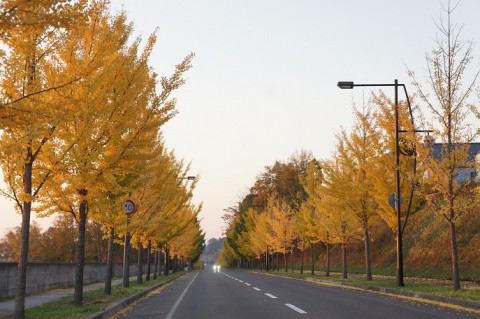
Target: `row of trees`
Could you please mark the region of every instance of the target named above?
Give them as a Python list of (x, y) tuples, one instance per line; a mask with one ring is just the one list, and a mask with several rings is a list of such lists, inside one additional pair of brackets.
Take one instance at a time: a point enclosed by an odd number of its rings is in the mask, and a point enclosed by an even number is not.
[[(30, 226), (29, 262), (66, 262), (71, 263), (75, 262), (77, 245), (76, 226), (74, 219), (67, 215), (62, 214), (56, 217), (49, 228), (44, 231), (38, 222), (33, 221)], [(86, 228), (86, 239), (85, 246), (86, 254), (85, 258), (86, 262), (105, 262), (107, 248), (105, 234), (100, 225), (92, 221), (88, 221)], [(21, 227), (17, 226), (7, 231), (4, 237), (0, 239), (0, 261), (5, 262), (18, 262), (21, 242)]]
[[(337, 136), (336, 148), (330, 158), (318, 161), (310, 154), (304, 152), (295, 156), (287, 163), (277, 162), (258, 176), (254, 186), (237, 208), (229, 209), (227, 216), (226, 244), (220, 257), (225, 267), (239, 260), (265, 260), (264, 265), (268, 271), (271, 253), (284, 255), (285, 269), (287, 265), (286, 255), (296, 249), (304, 250), (320, 242), (327, 247), (327, 276), (329, 272), (329, 248), (335, 244), (341, 245), (343, 259), (343, 277), (347, 276), (347, 245), (353, 239), (364, 240), (366, 279), (372, 280), (370, 242), (370, 229), (381, 220), (395, 235), (398, 230), (397, 215), (386, 199), (395, 192), (395, 175), (397, 168), (401, 175), (400, 195), (403, 200), (400, 230), (402, 236), (412, 214), (421, 210), (427, 210), (444, 218), (450, 229), (450, 246), (454, 289), (460, 289), (456, 228), (463, 215), (478, 207), (478, 193), (480, 189), (473, 178), (462, 178), (462, 172), (479, 169), (472, 152), (475, 145), (471, 143), (479, 136), (478, 123), (478, 96), (473, 100), (478, 72), (474, 73), (471, 82), (463, 84), (464, 74), (472, 58), (472, 46), (470, 42), (460, 42), (459, 37), (460, 29), (451, 23), (450, 18), (454, 9), (446, 6), (447, 21), (440, 19), (438, 45), (427, 57), (428, 74), (426, 83), (422, 84), (411, 69), (409, 73), (418, 92), (410, 101), (420, 121), (427, 114), (433, 114), (437, 121), (431, 135), (424, 138), (415, 133), (414, 119), (407, 101), (399, 101), (400, 130), (402, 134), (399, 151), (402, 155), (398, 168), (394, 160), (395, 148), (395, 132), (394, 103), (382, 92), (373, 93), (370, 102), (360, 108), (354, 107), (354, 123), (351, 131), (342, 130)], [(421, 109), (415, 102), (415, 97), (423, 102), (425, 108)], [(440, 143), (433, 143), (436, 138)]]
[[(201, 207), (192, 204), (192, 192), (197, 181), (186, 181), (189, 167), (164, 146), (161, 127), (176, 115), (175, 100), (171, 95), (184, 83), (183, 74), (191, 67), (192, 53), (179, 63), (170, 77), (159, 77), (148, 63), (156, 41), (154, 33), (143, 44), (141, 38), (132, 38), (133, 25), (127, 19), (125, 11), (111, 16), (108, 1), (66, 0), (7, 0), (0, 3), (0, 35), (5, 49), (0, 56), (0, 162), (7, 187), (2, 193), (15, 202), (22, 218), (15, 316), (23, 319), (31, 210), (35, 210), (40, 217), (56, 213), (65, 214), (75, 219), (78, 229), (74, 304), (81, 305), (83, 297), (83, 268), (85, 257), (85, 238), (87, 221), (91, 220), (101, 225), (109, 237), (108, 270), (112, 264), (111, 244), (116, 237), (128, 237), (136, 247), (152, 247), (163, 249), (166, 255), (173, 254), (188, 259), (198, 258), (204, 238), (197, 219)], [(138, 212), (129, 220), (122, 210), (122, 203), (129, 198), (138, 204)], [(107, 288), (111, 278), (106, 281)]]

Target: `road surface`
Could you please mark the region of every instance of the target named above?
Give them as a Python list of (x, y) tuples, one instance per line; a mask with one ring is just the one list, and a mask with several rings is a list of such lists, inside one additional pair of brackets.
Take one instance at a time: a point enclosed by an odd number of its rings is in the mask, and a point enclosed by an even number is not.
[(246, 318), (250, 319), (315, 318), (342, 319), (360, 318), (371, 319), (403, 319), (407, 318), (422, 319), (437, 319), (480, 318), (479, 314), (455, 311), (451, 309), (370, 292), (318, 285), (302, 281), (241, 271), (225, 270), (218, 272), (211, 270), (200, 270), (189, 273), (170, 284), (161, 288), (122, 312), (119, 318), (212, 319), (218, 318), (227, 319)]

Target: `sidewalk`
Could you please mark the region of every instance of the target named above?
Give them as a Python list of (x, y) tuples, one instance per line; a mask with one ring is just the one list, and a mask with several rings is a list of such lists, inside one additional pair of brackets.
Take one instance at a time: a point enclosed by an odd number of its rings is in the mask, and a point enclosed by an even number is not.
[[(27, 296), (25, 300), (25, 308), (27, 309), (56, 300), (60, 299), (64, 297), (73, 296), (74, 292), (74, 287), (68, 288), (51, 290), (36, 294)], [(11, 299), (0, 302), (0, 319), (9, 315), (13, 315), (15, 307), (15, 299)], [(84, 291), (89, 291), (104, 288), (104, 281), (100, 282), (89, 284), (84, 285)], [(123, 281), (122, 278), (117, 278), (112, 280), (112, 286), (122, 284)], [(129, 280), (135, 280), (137, 276), (132, 276)]]

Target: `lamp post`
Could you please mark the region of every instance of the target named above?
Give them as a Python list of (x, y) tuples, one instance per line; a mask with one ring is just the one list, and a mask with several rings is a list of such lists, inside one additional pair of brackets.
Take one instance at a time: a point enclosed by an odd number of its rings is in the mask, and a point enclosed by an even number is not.
[(404, 286), (403, 275), (403, 258), (402, 229), (401, 217), (400, 200), (400, 159), (399, 136), (398, 102), (398, 86), (403, 86), (407, 101), (413, 121), (413, 117), (410, 105), (408, 94), (404, 84), (399, 84), (396, 78), (392, 84), (355, 84), (351, 81), (344, 81), (338, 82), (337, 86), (342, 89), (352, 89), (355, 87), (394, 87), (395, 96), (394, 99), (395, 134), (395, 181), (396, 185), (395, 198), (395, 208), (397, 220), (397, 245), (396, 282), (397, 286)]

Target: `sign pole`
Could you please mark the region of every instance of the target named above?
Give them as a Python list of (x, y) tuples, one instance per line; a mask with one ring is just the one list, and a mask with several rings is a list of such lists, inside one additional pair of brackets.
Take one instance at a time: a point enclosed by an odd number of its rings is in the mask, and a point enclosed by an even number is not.
[(130, 241), (130, 235), (128, 230), (129, 224), (129, 219), (130, 219), (129, 215), (127, 215), (126, 220), (126, 230), (124, 243), (123, 264), (123, 287), (125, 288), (129, 287), (129, 267), (130, 251), (129, 247)]
[(129, 221), (131, 217), (136, 211), (136, 206), (134, 202), (130, 200), (128, 200), (123, 204), (123, 208), (126, 214), (126, 228), (124, 245), (123, 264), (123, 287), (129, 287), (129, 276), (130, 278), (129, 270), (130, 248), (130, 240), (129, 225)]

